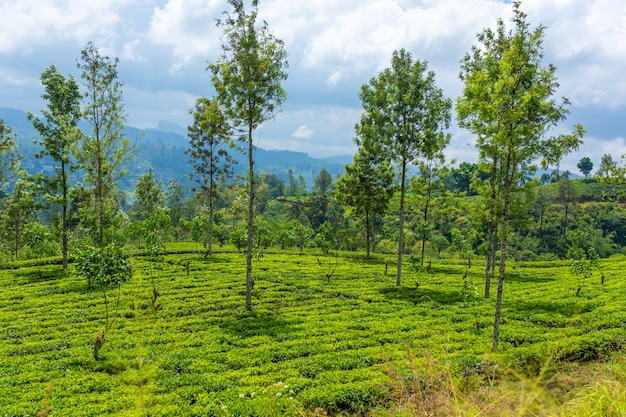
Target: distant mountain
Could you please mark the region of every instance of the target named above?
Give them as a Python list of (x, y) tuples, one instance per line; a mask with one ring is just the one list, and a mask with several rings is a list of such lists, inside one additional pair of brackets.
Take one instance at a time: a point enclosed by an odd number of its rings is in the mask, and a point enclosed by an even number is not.
[(180, 135), (185, 136), (187, 135), (187, 129), (178, 125), (177, 124), (165, 121), (160, 121), (157, 126), (155, 130), (166, 132), (176, 133)]
[(336, 155), (338, 156), (334, 156), (322, 158), (322, 160), (330, 164), (338, 164), (344, 166), (344, 165), (348, 165), (353, 163), (354, 157), (353, 155)]
[[(127, 127), (125, 133), (137, 147), (137, 154), (125, 167), (129, 173), (119, 183), (121, 189), (132, 191), (139, 177), (151, 169), (156, 177), (164, 183), (174, 180), (187, 184), (191, 184), (189, 176), (193, 171), (184, 152), (189, 143), (186, 134), (186, 129), (168, 122), (160, 122), (157, 128), (140, 129), (133, 127)], [(321, 159), (314, 158), (305, 153), (282, 150), (268, 150), (257, 148), (255, 152), (255, 159), (257, 172), (273, 174), (286, 181), (290, 168), (296, 177), (302, 175), (308, 187), (312, 186), (313, 180), (324, 167), (334, 178), (344, 172), (344, 164), (352, 162), (352, 156), (340, 156)], [(32, 174), (49, 170), (52, 161), (44, 159), (37, 159), (33, 156), (40, 147), (32, 142), (38, 139), (38, 134), (26, 117), (26, 113), (20, 110), (0, 107), (0, 116), (16, 135), (19, 151), (26, 156), (21, 166)], [(232, 154), (239, 162), (235, 168), (236, 174), (244, 174), (247, 169), (247, 157), (241, 153)]]

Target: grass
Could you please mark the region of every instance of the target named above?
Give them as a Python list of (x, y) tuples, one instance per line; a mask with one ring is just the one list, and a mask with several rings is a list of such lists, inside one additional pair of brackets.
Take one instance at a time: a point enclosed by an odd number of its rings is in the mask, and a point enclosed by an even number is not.
[[(61, 416), (158, 416), (363, 414), (384, 415), (587, 415), (622, 415), (624, 394), (623, 346), (626, 342), (625, 289), (621, 275), (626, 259), (605, 260), (600, 264), (607, 281), (601, 286), (599, 276), (592, 278), (576, 298), (577, 282), (569, 276), (567, 263), (517, 263), (506, 280), (499, 354), (490, 353), (494, 301), (463, 294), (463, 262), (435, 260), (430, 274), (405, 272), (403, 286), (396, 289), (394, 271), (385, 276), (385, 257), (367, 261), (348, 253), (335, 258), (294, 252), (269, 253), (255, 263), (254, 310), (245, 312), (245, 257), (229, 249), (204, 259), (202, 254), (186, 253), (167, 256), (163, 272), (154, 280), (160, 295), (153, 309), (150, 266), (144, 257), (133, 258), (134, 278), (122, 288), (121, 308), (97, 362), (92, 359), (93, 341), (105, 322), (101, 291), (88, 290), (84, 281), (54, 265), (28, 266), (0, 271), (0, 416), (56, 415)], [(481, 287), (481, 265), (470, 268), (468, 277)], [(193, 247), (171, 245), (167, 249), (185, 251)], [(604, 414), (586, 413), (596, 407)]]

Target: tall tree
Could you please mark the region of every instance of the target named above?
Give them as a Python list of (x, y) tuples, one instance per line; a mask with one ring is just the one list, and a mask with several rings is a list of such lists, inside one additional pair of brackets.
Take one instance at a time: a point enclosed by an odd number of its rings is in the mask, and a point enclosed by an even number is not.
[(596, 172), (596, 176), (601, 179), (605, 179), (610, 177), (616, 168), (616, 163), (612, 158), (611, 154), (604, 154), (601, 159), (600, 166)]
[(442, 209), (442, 205), (449, 199), (444, 180), (447, 173), (447, 169), (444, 165), (445, 161), (443, 154), (438, 154), (431, 158), (418, 163), (420, 175), (411, 180), (411, 189), (420, 196), (419, 203), (419, 208), (420, 214), (417, 227), (419, 237), (422, 241), (421, 250), (420, 263), (423, 267), (424, 262), (426, 243), (432, 234), (433, 226), (432, 228), (431, 214)]
[(4, 120), (0, 119), (0, 202), (5, 196), (5, 190), (10, 183), (15, 180), (15, 176), (19, 170), (22, 156), (18, 154), (15, 135), (13, 133), (11, 128), (5, 124)]
[(135, 190), (136, 202), (133, 208), (133, 210), (135, 217), (142, 220), (146, 219), (160, 211), (165, 205), (166, 198), (160, 183), (155, 178), (151, 168), (149, 172), (140, 176), (137, 182)]
[(8, 243), (9, 250), (13, 255), (14, 260), (19, 260), (19, 252), (23, 245), (23, 234), (27, 224), (31, 222), (34, 218), (35, 202), (33, 188), (34, 184), (28, 181), (24, 178), (25, 172), (21, 171), (11, 193), (3, 203), (3, 209), (0, 218), (0, 241)]
[(366, 258), (370, 259), (371, 237), (371, 226), (370, 217), (375, 214), (383, 215), (394, 192), (394, 172), (389, 163), (376, 154), (369, 153), (365, 148), (360, 147), (351, 165), (346, 165), (344, 174), (335, 182), (335, 199), (353, 208), (356, 214), (364, 217), (366, 228)]
[(212, 254), (214, 214), (214, 208), (217, 197), (217, 183), (218, 177), (230, 177), (233, 171), (232, 166), (236, 161), (229, 154), (226, 146), (231, 137), (231, 131), (225, 120), (222, 112), (217, 101), (202, 97), (198, 99), (192, 113), (194, 121), (192, 125), (188, 127), (188, 134), (190, 141), (190, 147), (184, 152), (188, 154), (196, 175), (192, 177), (200, 186), (203, 195), (207, 197), (208, 202), (207, 255)]
[(536, 189), (536, 196), (534, 206), (534, 211), (535, 215), (539, 217), (539, 226), (538, 237), (543, 240), (544, 230), (544, 220), (546, 211), (550, 205), (554, 202), (555, 198), (553, 193), (547, 188), (539, 185)]
[(247, 149), (248, 159), (248, 203), (247, 226), (246, 277), (246, 310), (252, 310), (252, 265), (254, 222), (255, 177), (253, 133), (262, 123), (275, 117), (286, 98), (286, 93), (281, 83), (287, 79), (287, 56), (283, 41), (275, 37), (270, 33), (267, 23), (257, 26), (258, 0), (252, 0), (252, 11), (246, 12), (243, 0), (228, 0), (234, 11), (234, 16), (225, 11), (225, 19), (217, 22), (224, 32), (221, 55), (217, 61), (209, 64), (208, 68), (212, 73), (212, 84), (216, 91), (216, 99), (223, 111), (225, 119)]
[(333, 183), (331, 174), (325, 169), (327, 168), (322, 168), (317, 177), (314, 179), (313, 190), (317, 195), (326, 195), (330, 193)]
[(542, 67), (544, 26), (531, 30), (518, 1), (513, 6), (514, 16), (512, 29), (507, 31), (505, 23), (500, 19), (495, 30), (487, 29), (477, 35), (480, 46), (473, 46), (470, 53), (466, 54), (462, 62), (460, 76), (465, 85), (462, 95), (457, 101), (456, 108), (460, 125), (476, 135), (480, 161), (494, 164), (498, 184), (495, 197), (502, 203), (502, 217), (499, 221), (500, 261), (492, 349), (497, 352), (498, 344), (503, 286), (506, 271), (507, 239), (509, 232), (509, 217), (512, 193), (522, 181), (521, 174), (540, 158), (544, 166), (551, 165), (560, 160), (563, 155), (580, 145), (585, 130), (578, 124), (573, 133), (549, 138), (550, 129), (566, 118), (568, 111), (566, 98), (559, 104), (553, 97), (558, 87), (554, 66)]
[(168, 184), (166, 194), (167, 205), (170, 211), (171, 222), (173, 227), (176, 229), (179, 225), (180, 219), (183, 213), (183, 208), (185, 203), (186, 197), (187, 192), (185, 188), (180, 182), (175, 180), (171, 180)]
[(120, 166), (132, 157), (134, 153), (129, 139), (123, 135), (126, 119), (122, 95), (122, 84), (118, 79), (117, 65), (119, 60), (100, 55), (97, 47), (90, 42), (81, 53), (81, 59), (78, 63), (85, 89), (83, 101), (83, 117), (92, 131), (85, 132), (79, 144), (75, 148), (76, 157), (81, 167), (85, 172), (85, 181), (89, 188), (89, 197), (82, 211), (83, 218), (87, 220), (94, 245), (102, 249), (112, 238), (106, 235), (115, 231), (112, 227), (118, 210), (116, 181), (126, 173)]
[(408, 166), (420, 158), (430, 159), (444, 148), (449, 143), (450, 137), (445, 131), (449, 126), (450, 118), (451, 100), (445, 97), (442, 90), (436, 86), (434, 72), (428, 71), (426, 62), (414, 61), (410, 53), (403, 49), (393, 53), (390, 67), (371, 79), (368, 85), (363, 85), (359, 94), (364, 110), (362, 117), (356, 128), (358, 135), (363, 138), (363, 143), (367, 148), (374, 149), (379, 147), (385, 157), (397, 164), (400, 170), (400, 192), (398, 254), (396, 286), (400, 286), (403, 254), (404, 250), (403, 233), (405, 217), (405, 198)]
[(490, 298), (491, 278), (495, 271), (496, 261), (497, 233), (498, 227), (502, 213), (502, 205), (500, 189), (501, 184), (498, 176), (500, 159), (499, 161), (499, 155), (495, 152), (489, 152), (489, 148), (487, 148), (481, 165), (489, 172), (488, 191), (484, 184), (477, 182), (475, 188), (483, 189), (481, 196), (487, 200), (486, 205), (488, 207), (487, 222), (487, 244), (485, 274), (484, 298)]
[(575, 202), (577, 197), (577, 193), (573, 183), (568, 177), (566, 177), (558, 183), (558, 200), (563, 206), (564, 211), (563, 215), (562, 232), (562, 241), (565, 242), (566, 241), (566, 237), (568, 222), (568, 217), (570, 213), (571, 209), (570, 205)]
[(40, 180), (44, 183), (47, 194), (46, 199), (50, 204), (59, 204), (61, 209), (61, 230), (62, 264), (63, 269), (67, 269), (68, 259), (68, 214), (70, 206), (70, 173), (77, 167), (72, 155), (72, 146), (83, 135), (77, 126), (81, 116), (80, 102), (81, 95), (77, 81), (70, 75), (66, 78), (53, 64), (41, 74), (41, 81), (45, 88), (42, 98), (48, 102), (47, 109), (41, 111), (43, 118), (38, 117), (29, 112), (27, 116), (42, 138), (40, 143), (44, 148), (36, 157), (50, 156), (55, 164), (55, 174), (51, 176), (42, 176)]
[(585, 177), (585, 180), (591, 172), (593, 168), (593, 164), (590, 158), (588, 157), (584, 157), (578, 162), (577, 167), (580, 171)]
[(288, 182), (287, 186), (286, 193), (289, 196), (296, 196), (297, 186), (296, 178), (294, 174), (293, 169), (289, 168), (288, 171)]

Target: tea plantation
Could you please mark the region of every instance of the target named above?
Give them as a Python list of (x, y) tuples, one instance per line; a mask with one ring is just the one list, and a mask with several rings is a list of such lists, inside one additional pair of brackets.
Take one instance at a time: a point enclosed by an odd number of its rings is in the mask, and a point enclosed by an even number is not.
[(196, 253), (168, 255), (161, 271), (140, 256), (132, 257), (133, 279), (121, 287), (119, 309), (115, 311), (117, 290), (108, 290), (109, 314), (114, 320), (97, 360), (93, 359), (93, 341), (105, 326), (106, 314), (102, 290), (91, 289), (71, 270), (65, 275), (57, 265), (35, 266), (22, 265), (0, 271), (0, 416), (170, 416), (325, 415), (555, 415), (621, 415), (626, 412), (624, 349), (626, 342), (624, 258), (605, 259), (577, 297), (578, 280), (570, 276), (566, 262), (512, 264), (505, 285), (499, 354), (490, 353), (494, 300), (479, 297), (483, 271), (479, 262), (470, 268), (464, 285), (465, 264), (456, 260), (433, 260), (430, 272), (405, 271), (403, 286), (396, 289), (393, 262), (381, 255), (370, 261), (343, 254), (332, 256), (292, 252), (268, 253), (256, 262), (252, 312), (245, 312), (245, 256), (229, 248), (206, 258)]

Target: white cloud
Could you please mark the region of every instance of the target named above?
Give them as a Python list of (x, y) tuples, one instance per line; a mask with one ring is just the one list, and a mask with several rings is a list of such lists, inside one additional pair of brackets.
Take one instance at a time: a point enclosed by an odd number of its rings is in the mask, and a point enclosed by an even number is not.
[(296, 138), (308, 138), (312, 137), (314, 132), (309, 128), (305, 125), (301, 125), (298, 129), (298, 130), (293, 133), (292, 136)]
[(611, 108), (626, 105), (626, 80), (623, 76), (626, 72), (626, 7), (623, 0), (597, 0), (593, 1), (573, 0), (562, 0), (555, 2), (548, 2), (540, 0), (525, 0), (521, 6), (529, 15), (529, 19), (535, 26), (540, 23), (546, 26), (546, 36), (544, 44), (546, 61), (556, 64), (558, 77), (561, 83), (563, 94), (569, 97), (574, 104), (583, 105), (591, 104)]
[(342, 72), (338, 70), (338, 71), (333, 72), (327, 79), (327, 83), (331, 88), (335, 86), (339, 83), (342, 78)]
[[(193, 108), (196, 97), (188, 93), (175, 90), (145, 91), (126, 86), (124, 90), (125, 107), (129, 114), (129, 124), (139, 128), (151, 128), (155, 127), (159, 121), (167, 121), (176, 123), (183, 128), (192, 123), (192, 119), (189, 110)], [(146, 107), (146, 103), (152, 104)]]
[(5, 67), (0, 67), (0, 79), (4, 80), (9, 84), (16, 86), (22, 86), (27, 85), (36, 86), (40, 84), (39, 79), (27, 77), (20, 73), (12, 70), (11, 68)]
[(216, 56), (220, 45), (219, 37), (221, 32), (215, 25), (216, 19), (221, 18), (226, 6), (225, 1), (187, 0), (169, 0), (164, 6), (154, 8), (151, 22), (147, 35), (148, 40), (157, 45), (164, 45), (172, 48), (172, 53), (176, 60), (171, 69), (175, 71), (187, 65), (195, 59), (201, 58), (205, 60), (212, 56)]
[(121, 55), (121, 59), (124, 60), (139, 62), (147, 62), (147, 58), (137, 51), (140, 45), (140, 39), (136, 39), (123, 45)]
[[(309, 106), (303, 109), (295, 110), (287, 109), (274, 120), (266, 123), (262, 133), (262, 141), (259, 146), (269, 149), (283, 149), (308, 153), (315, 157), (320, 157), (351, 154), (355, 152), (356, 147), (352, 139), (354, 135), (354, 125), (358, 120), (361, 113), (360, 109), (338, 106)], [(314, 137), (298, 137), (294, 134), (284, 132), (310, 131), (314, 133)]]
[(0, 53), (21, 52), (32, 53), (38, 46), (54, 44), (60, 40), (72, 40), (82, 43), (92, 40), (104, 43), (117, 37), (123, 28), (120, 23), (122, 19), (118, 11), (125, 2), (110, 0), (94, 1), (72, 0), (19, 0), (0, 3), (0, 16), (2, 16), (2, 26), (0, 30)]

